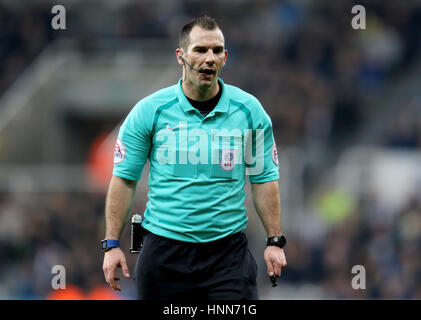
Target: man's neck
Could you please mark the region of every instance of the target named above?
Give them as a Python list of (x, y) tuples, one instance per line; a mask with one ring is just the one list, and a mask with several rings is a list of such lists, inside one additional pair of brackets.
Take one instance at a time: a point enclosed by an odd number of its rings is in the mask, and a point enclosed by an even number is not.
[(182, 84), (182, 88), (185, 95), (189, 98), (196, 101), (206, 101), (211, 99), (217, 95), (219, 91), (219, 81), (216, 82), (213, 86), (209, 87), (202, 88), (194, 86), (192, 83), (188, 84), (187, 81), (183, 81)]

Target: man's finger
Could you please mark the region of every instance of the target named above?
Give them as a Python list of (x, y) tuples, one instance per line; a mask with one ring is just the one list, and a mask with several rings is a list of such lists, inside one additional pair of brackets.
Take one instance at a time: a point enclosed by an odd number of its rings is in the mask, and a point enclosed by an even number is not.
[(108, 273), (108, 277), (107, 281), (113, 289), (115, 286), (115, 284), (114, 279), (115, 279), (114, 275), (115, 269), (113, 268), (111, 269), (110, 269)]
[(274, 259), (268, 263), (268, 274), (269, 276), (274, 275), (278, 277), (282, 276), (281, 275), (282, 268), (282, 264), (281, 262)]
[(273, 263), (274, 268), (274, 272), (277, 277), (280, 277), (281, 269), (279, 264), (277, 263)]
[(122, 271), (124, 276), (126, 277), (130, 277), (129, 270), (125, 259), (122, 259), (121, 262)]
[(104, 267), (103, 270), (104, 275), (105, 279), (105, 280), (108, 284), (108, 269)]
[(110, 287), (114, 289), (115, 285), (114, 280), (110, 279), (107, 281), (110, 286)]
[(274, 267), (271, 261), (267, 262), (267, 274), (270, 276), (274, 275), (275, 273)]
[(120, 278), (118, 277), (114, 277), (113, 282), (114, 283), (113, 288), (115, 290), (121, 291), (121, 286), (117, 283), (115, 282), (120, 280)]
[(283, 259), (280, 264), (279, 269), (279, 277), (281, 276), (282, 270), (282, 269), (286, 267), (287, 265), (286, 261)]
[(115, 282), (120, 280), (120, 278), (116, 277), (113, 278), (111, 278), (109, 282), (110, 285), (112, 289), (117, 290), (121, 290), (121, 287), (119, 286), (120, 285)]

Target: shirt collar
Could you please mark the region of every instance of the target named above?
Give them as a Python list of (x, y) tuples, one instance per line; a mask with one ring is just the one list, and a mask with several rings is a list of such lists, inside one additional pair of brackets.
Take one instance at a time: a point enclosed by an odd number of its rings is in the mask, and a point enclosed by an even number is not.
[[(209, 115), (211, 115), (215, 113), (216, 112), (224, 113), (228, 112), (228, 106), (229, 106), (228, 102), (229, 98), (227, 92), (227, 88), (222, 80), (218, 76), (218, 80), (222, 88), (222, 93), (217, 105), (215, 107)], [(177, 90), (177, 94), (179, 102), (184, 112), (188, 112), (191, 111), (196, 110), (190, 103), (186, 97), (182, 89), (182, 77), (178, 82)]]

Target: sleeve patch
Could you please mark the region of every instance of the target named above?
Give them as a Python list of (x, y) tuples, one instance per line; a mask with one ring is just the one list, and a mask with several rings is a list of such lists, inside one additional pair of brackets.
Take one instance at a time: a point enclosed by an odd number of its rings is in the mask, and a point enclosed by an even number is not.
[(115, 143), (114, 156), (114, 164), (118, 164), (125, 160), (126, 154), (126, 148), (123, 142), (118, 137), (116, 144)]
[(271, 152), (272, 160), (276, 166), (279, 166), (278, 156), (277, 147), (276, 149), (276, 144), (274, 143), (272, 147)]

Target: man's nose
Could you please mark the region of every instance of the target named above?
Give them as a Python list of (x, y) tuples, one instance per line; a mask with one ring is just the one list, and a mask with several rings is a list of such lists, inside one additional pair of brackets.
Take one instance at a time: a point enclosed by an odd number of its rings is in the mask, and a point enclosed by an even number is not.
[(206, 56), (206, 63), (213, 64), (215, 61), (215, 57), (213, 52), (214, 51), (210, 49), (210, 50), (207, 51)]

